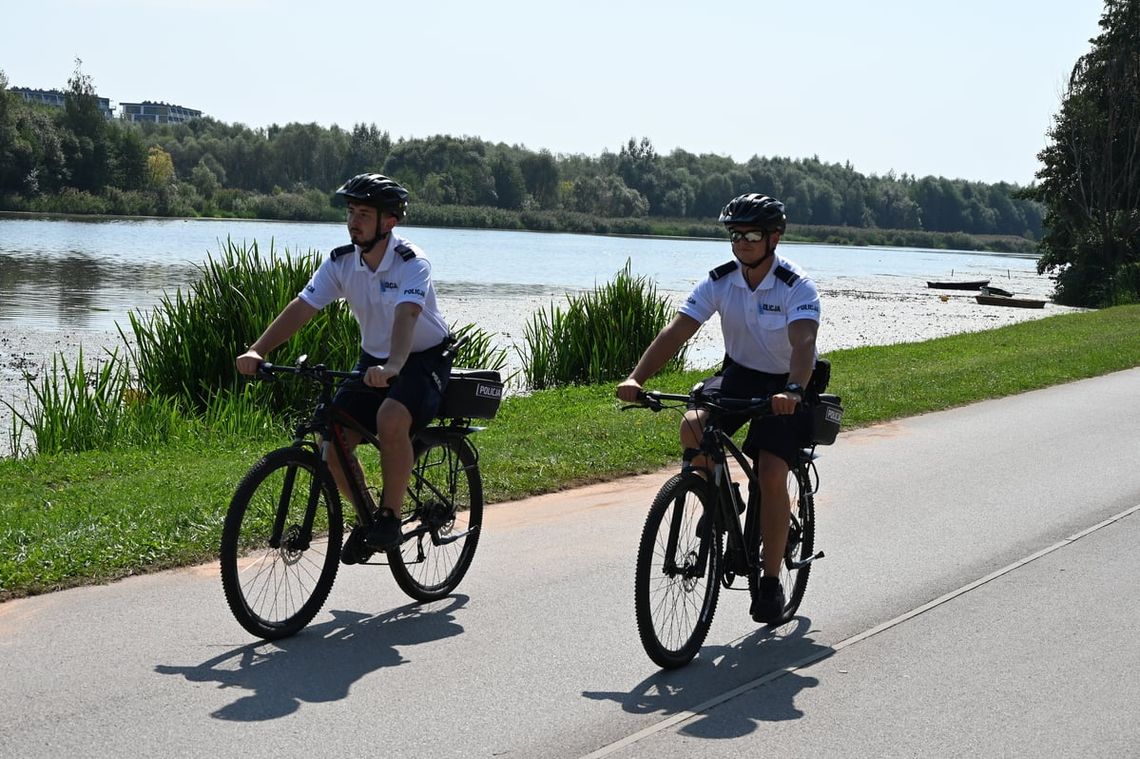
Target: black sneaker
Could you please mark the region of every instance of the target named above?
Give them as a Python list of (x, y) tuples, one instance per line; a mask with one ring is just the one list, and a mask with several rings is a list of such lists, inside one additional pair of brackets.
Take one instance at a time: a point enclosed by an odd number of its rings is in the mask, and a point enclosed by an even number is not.
[(350, 565), (361, 563), (365, 563), (372, 555), (373, 551), (364, 545), (364, 537), (365, 529), (361, 526), (356, 526), (352, 530), (348, 538), (342, 546), (340, 559), (343, 564)]
[(776, 624), (782, 620), (786, 603), (784, 592), (778, 577), (766, 577), (759, 578), (756, 594), (752, 602), (750, 613), (754, 621), (766, 624)]
[(377, 550), (387, 550), (398, 546), (401, 541), (401, 524), (399, 519), (390, 511), (386, 509), (380, 509), (375, 517), (373, 525), (364, 538), (364, 543), (370, 548)]

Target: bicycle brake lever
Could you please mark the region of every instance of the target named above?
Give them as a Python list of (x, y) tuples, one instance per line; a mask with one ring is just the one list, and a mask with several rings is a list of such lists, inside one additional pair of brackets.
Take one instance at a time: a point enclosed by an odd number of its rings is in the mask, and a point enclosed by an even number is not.
[(276, 382), (280, 380), (276, 375), (272, 373), (273, 364), (269, 362), (262, 362), (258, 367), (256, 378), (268, 382)]

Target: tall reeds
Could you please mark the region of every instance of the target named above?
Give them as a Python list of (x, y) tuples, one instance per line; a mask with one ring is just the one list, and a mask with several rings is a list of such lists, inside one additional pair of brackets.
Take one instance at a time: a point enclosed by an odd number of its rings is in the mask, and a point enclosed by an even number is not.
[[(523, 356), (525, 381), (532, 390), (571, 384), (596, 384), (624, 378), (636, 363), (642, 352), (673, 316), (668, 298), (658, 295), (655, 284), (645, 276), (633, 276), (628, 260), (612, 281), (579, 295), (567, 295), (566, 310), (551, 304), (550, 309), (537, 312), (523, 332), (528, 352)], [(682, 369), (687, 349), (683, 347), (666, 366), (667, 370)]]
[[(320, 262), (320, 253), (311, 250), (305, 254), (278, 253), (272, 241), (264, 255), (257, 242), (238, 245), (227, 238), (218, 257), (210, 256), (200, 268), (200, 277), (184, 292), (180, 289), (172, 296), (166, 295), (150, 313), (130, 312), (129, 319), (135, 345), (132, 355), (140, 386), (152, 395), (181, 398), (198, 413), (204, 410), (217, 392), (238, 393), (245, 383), (236, 370), (234, 358), (252, 342), (305, 284)], [(333, 303), (276, 351), (273, 358), (285, 364), (306, 353), (312, 361), (339, 367), (352, 366), (359, 349), (359, 332), (351, 314), (342, 303)], [(284, 411), (298, 411), (309, 403), (309, 389), (298, 383), (274, 383), (261, 386), (255, 394), (272, 408)]]
[(165, 445), (177, 442), (200, 442), (214, 434), (228, 434), (279, 425), (261, 404), (251, 403), (247, 396), (215, 396), (201, 415), (190, 414), (181, 399), (145, 393), (135, 385), (127, 358), (115, 350), (90, 364), (81, 350), (72, 365), (62, 353), (53, 355), (50, 369), (45, 369), (38, 384), (28, 376), (29, 402), (23, 411), (6, 403), (14, 416), (8, 433), (9, 447), (14, 455), (57, 454), (76, 451)]

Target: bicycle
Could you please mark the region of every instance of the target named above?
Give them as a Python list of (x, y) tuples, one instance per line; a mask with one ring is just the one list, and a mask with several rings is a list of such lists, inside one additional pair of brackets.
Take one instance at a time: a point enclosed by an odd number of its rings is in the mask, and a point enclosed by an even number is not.
[[(379, 451), (379, 438), (331, 403), (339, 383), (361, 380), (363, 373), (331, 370), (320, 364), (309, 366), (303, 356), (294, 367), (263, 363), (258, 376), (272, 380), (283, 374), (318, 384), (318, 400), (310, 418), (297, 425), (292, 443), (267, 454), (252, 466), (239, 484), (229, 506), (221, 535), (220, 566), (224, 594), (235, 619), (249, 632), (268, 641), (288, 637), (303, 629), (315, 616), (329, 595), (339, 567), (345, 526), (340, 495), (328, 466), (328, 455), (338, 455), (345, 466), (357, 526), (371, 527), (377, 504), (356, 456), (349, 456), (343, 432), (350, 429)], [(453, 591), (470, 567), (479, 539), (483, 513), (483, 495), (478, 452), (469, 435), (484, 428), (471, 426), (474, 418), (493, 418), (503, 394), (498, 371), (454, 368), (438, 416), (439, 423), (413, 434), (415, 461), (401, 516), (402, 538), (400, 545), (383, 552), (387, 562), (363, 560), (359, 563), (387, 565), (401, 590), (419, 602), (441, 599)]]
[[(622, 408), (677, 409), (701, 409), (708, 412), (698, 452), (706, 456), (712, 470), (701, 474), (689, 463), (663, 484), (650, 507), (639, 543), (635, 575), (635, 613), (640, 639), (648, 656), (663, 669), (682, 667), (696, 656), (710, 629), (721, 586), (732, 590), (736, 577), (745, 576), (750, 597), (755, 597), (761, 570), (760, 497), (754, 463), (717, 424), (725, 413), (743, 414), (756, 418), (771, 414), (769, 398), (732, 399), (705, 392), (700, 383), (688, 394), (673, 394), (651, 391), (639, 394), (640, 403)], [(813, 443), (800, 450), (787, 478), (792, 513), (780, 581), (788, 593), (783, 613), (773, 625), (785, 624), (793, 618), (802, 602), (813, 562), (824, 557), (823, 551), (815, 552), (814, 496), (819, 485), (815, 445), (833, 443), (843, 414), (838, 396), (822, 394), (813, 406)], [(732, 474), (729, 456), (743, 471), (749, 484), (746, 502)]]

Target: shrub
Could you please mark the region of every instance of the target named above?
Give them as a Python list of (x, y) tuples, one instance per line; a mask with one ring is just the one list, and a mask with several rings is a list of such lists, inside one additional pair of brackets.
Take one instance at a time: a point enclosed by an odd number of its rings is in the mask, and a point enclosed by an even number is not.
[[(165, 295), (151, 313), (130, 312), (129, 319), (134, 336), (134, 363), (141, 386), (148, 394), (181, 398), (191, 408), (201, 412), (219, 391), (238, 391), (245, 382), (236, 371), (234, 358), (261, 334), (282, 309), (300, 291), (320, 262), (320, 254), (312, 250), (305, 254), (278, 253), (271, 240), (267, 255), (262, 256), (257, 242), (239, 245), (227, 239), (219, 257), (209, 256), (188, 292)], [(276, 351), (283, 361), (291, 361), (301, 354), (334, 366), (350, 366), (358, 355), (359, 333), (349, 310), (338, 302), (325, 309)], [(265, 402), (278, 411), (297, 411), (307, 406), (309, 389), (301, 383), (281, 382), (258, 386)]]
[[(644, 349), (671, 318), (672, 309), (667, 298), (657, 294), (656, 287), (646, 276), (633, 277), (629, 260), (613, 281), (581, 295), (568, 295), (566, 312), (552, 304), (549, 310), (536, 313), (523, 333), (528, 352), (522, 356), (524, 377), (529, 388), (537, 390), (566, 384), (596, 384), (623, 378), (632, 369)], [(679, 370), (684, 367), (685, 348), (666, 364), (665, 370)]]

